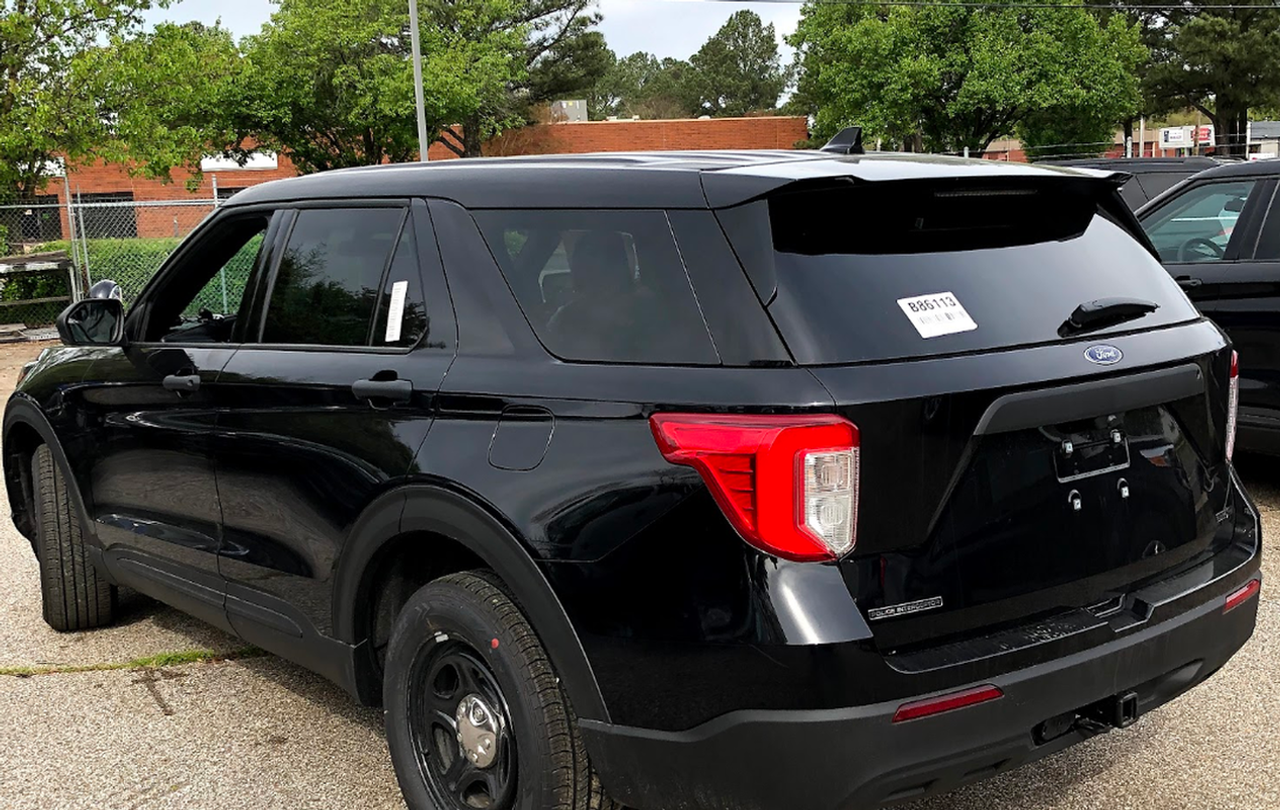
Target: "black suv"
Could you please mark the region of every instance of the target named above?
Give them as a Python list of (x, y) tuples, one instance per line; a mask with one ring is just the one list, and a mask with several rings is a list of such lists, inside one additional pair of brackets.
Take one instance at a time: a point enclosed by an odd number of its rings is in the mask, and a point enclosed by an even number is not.
[(7, 407), (2, 448), (13, 518), (40, 558), (47, 621), (67, 631), (110, 622), (116, 585), (129, 585), (327, 676), (365, 703), (385, 705), (390, 749), (405, 796), (414, 810), (744, 807), (781, 810), (868, 807), (953, 787), (1021, 764), (1135, 719), (1208, 678), (1243, 645), (1254, 628), (1259, 580), (1259, 519), (1230, 465), (1234, 394), (1232, 349), (1162, 269), (1108, 175), (980, 161), (809, 151), (519, 158), (346, 170), (271, 183), (238, 193), (181, 245), (127, 312), (111, 296), (77, 302), (60, 319), (64, 342), (31, 366)]
[(1096, 158), (1039, 161), (1037, 165), (1050, 165), (1097, 169), (1112, 172), (1126, 172), (1129, 176), (1120, 189), (1121, 198), (1135, 211), (1154, 198), (1200, 172), (1223, 165), (1222, 161), (1214, 158), (1201, 156), (1182, 157)]
[(1225, 330), (1241, 357), (1240, 446), (1245, 449), (1280, 455), (1280, 199), (1280, 160), (1223, 165), (1203, 173), (1154, 200), (1137, 214), (1166, 267), (1201, 312)]

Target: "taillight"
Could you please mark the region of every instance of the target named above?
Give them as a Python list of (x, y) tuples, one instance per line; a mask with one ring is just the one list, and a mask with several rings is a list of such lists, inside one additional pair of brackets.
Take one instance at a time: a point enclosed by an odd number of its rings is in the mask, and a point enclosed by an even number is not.
[(1238, 356), (1236, 352), (1232, 350), (1229, 378), (1229, 392), (1226, 448), (1226, 455), (1229, 461), (1232, 458), (1236, 436), (1237, 416), (1239, 397), (1239, 379)]
[(649, 422), (662, 455), (671, 463), (692, 466), (700, 473), (720, 508), (743, 539), (764, 552), (794, 561), (834, 560), (851, 550), (856, 542), (859, 442), (859, 431), (850, 421), (834, 415), (777, 416), (757, 415), (654, 414)]

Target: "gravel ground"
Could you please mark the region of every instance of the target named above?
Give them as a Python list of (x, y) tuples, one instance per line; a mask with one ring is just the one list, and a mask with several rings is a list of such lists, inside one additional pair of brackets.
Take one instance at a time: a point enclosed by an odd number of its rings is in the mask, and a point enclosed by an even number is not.
[[(20, 676), (0, 674), (0, 808), (124, 810), (138, 808), (298, 809), (303, 808), (403, 808), (385, 748), (380, 712), (355, 706), (345, 694), (316, 676), (272, 656), (148, 668)], [(903, 806), (907, 810), (1148, 810), (1280, 808), (1280, 606), (1272, 595), (1280, 580), (1280, 461), (1245, 457), (1239, 467), (1262, 512), (1267, 553), (1258, 628), (1251, 642), (1211, 681), (1121, 733), (1105, 735), (1040, 762), (956, 792)], [(37, 569), (28, 544), (6, 519), (0, 521), (0, 667), (116, 664), (168, 652), (194, 650), (233, 653), (244, 646), (234, 638), (141, 597), (124, 595), (121, 622), (110, 629), (64, 636), (47, 628), (40, 616)], [(0, 345), (0, 391), (10, 390), (17, 367), (39, 349), (29, 345)]]

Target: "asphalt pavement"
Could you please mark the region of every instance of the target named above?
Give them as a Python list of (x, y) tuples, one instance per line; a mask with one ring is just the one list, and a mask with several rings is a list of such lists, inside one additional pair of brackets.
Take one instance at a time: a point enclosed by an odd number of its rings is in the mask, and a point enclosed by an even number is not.
[[(329, 808), (403, 808), (385, 747), (380, 712), (356, 706), (344, 693), (315, 675), (275, 657), (247, 652), (242, 641), (137, 595), (124, 594), (120, 621), (111, 628), (79, 634), (57, 634), (41, 620), (37, 567), (28, 543), (5, 517), (0, 523), (0, 809), (69, 809), (214, 808), (221, 810)], [(1244, 458), (1240, 470), (1262, 511), (1266, 553), (1258, 627), (1248, 646), (1209, 682), (1122, 732), (1107, 734), (1047, 759), (956, 792), (903, 806), (907, 810), (1249, 810), (1280, 807), (1280, 605), (1274, 597), (1280, 584), (1280, 459)], [(35, 348), (0, 349), (0, 391), (9, 391), (17, 362), (35, 354)]]

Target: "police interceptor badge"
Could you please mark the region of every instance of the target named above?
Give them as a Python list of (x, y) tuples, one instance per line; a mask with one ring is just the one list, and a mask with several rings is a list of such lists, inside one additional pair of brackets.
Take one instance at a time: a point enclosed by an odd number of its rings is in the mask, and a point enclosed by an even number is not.
[(922, 338), (930, 338), (977, 329), (977, 325), (951, 291), (897, 299), (897, 303)]
[(942, 607), (944, 599), (940, 596), (936, 596), (925, 599), (877, 608), (868, 609), (868, 620), (873, 621), (913, 614)]

